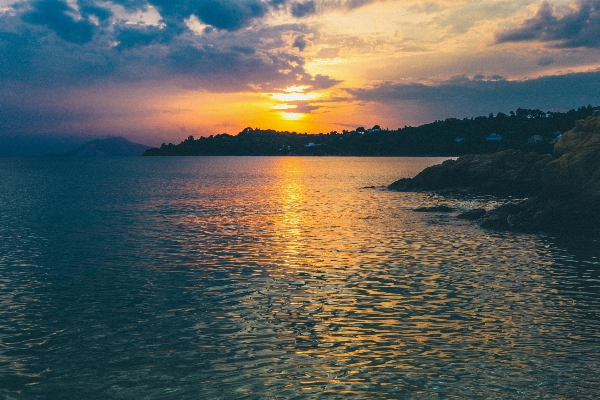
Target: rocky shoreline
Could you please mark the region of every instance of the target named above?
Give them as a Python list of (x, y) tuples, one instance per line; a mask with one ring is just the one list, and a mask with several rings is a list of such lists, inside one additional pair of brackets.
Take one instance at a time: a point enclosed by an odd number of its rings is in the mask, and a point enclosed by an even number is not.
[(484, 228), (531, 233), (545, 232), (559, 234), (585, 234), (600, 235), (600, 116), (578, 121), (572, 130), (565, 133), (555, 146), (553, 154), (547, 155), (510, 150), (492, 154), (478, 155), (468, 155), (427, 168), (413, 178), (401, 179), (391, 184), (388, 188), (395, 191), (430, 191), (450, 195), (457, 194), (487, 194), (505, 197), (526, 198), (520, 201), (510, 202), (490, 211), (482, 209), (470, 210), (459, 215), (458, 218), (475, 221)]

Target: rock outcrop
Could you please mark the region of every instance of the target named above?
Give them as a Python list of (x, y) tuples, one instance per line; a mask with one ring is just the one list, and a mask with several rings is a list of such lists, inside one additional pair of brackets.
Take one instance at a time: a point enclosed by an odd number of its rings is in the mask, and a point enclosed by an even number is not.
[(600, 200), (600, 116), (576, 122), (575, 128), (564, 134), (560, 141), (554, 146), (554, 151), (557, 158), (550, 164), (544, 176), (545, 180), (544, 187), (548, 190), (556, 191), (563, 195), (579, 197), (579, 199)]
[(405, 178), (392, 183), (388, 188), (392, 190), (403, 191), (466, 191), (500, 195), (520, 196), (524, 197), (541, 190), (542, 177), (544, 169), (553, 159), (549, 156), (537, 153), (526, 153), (516, 150), (506, 150), (499, 153), (463, 156), (456, 160), (448, 160), (441, 164), (427, 168), (413, 178)]
[(591, 117), (577, 122), (575, 128), (564, 134), (554, 149), (554, 154), (550, 156), (509, 150), (489, 155), (469, 155), (428, 168), (412, 179), (402, 179), (390, 185), (388, 189), (402, 191), (465, 191), (473, 193), (483, 193), (503, 196), (528, 197), (520, 202), (506, 204), (490, 211), (481, 210), (461, 214), (459, 218), (476, 220), (485, 228), (530, 232), (539, 232), (600, 234), (600, 117)]

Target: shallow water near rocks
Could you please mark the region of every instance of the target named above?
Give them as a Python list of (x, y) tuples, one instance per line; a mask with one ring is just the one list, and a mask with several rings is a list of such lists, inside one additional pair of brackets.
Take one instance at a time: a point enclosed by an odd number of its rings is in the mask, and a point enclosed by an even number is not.
[(600, 247), (595, 239), (561, 238), (486, 231), (451, 214), (415, 213), (412, 208), (445, 204), (458, 210), (492, 206), (495, 199), (450, 199), (427, 194), (389, 192), (384, 187), (398, 178), (410, 177), (442, 158), (350, 158), (202, 157), (194, 158), (0, 158), (0, 398), (194, 399), (407, 398), (595, 398), (600, 390), (600, 278)]

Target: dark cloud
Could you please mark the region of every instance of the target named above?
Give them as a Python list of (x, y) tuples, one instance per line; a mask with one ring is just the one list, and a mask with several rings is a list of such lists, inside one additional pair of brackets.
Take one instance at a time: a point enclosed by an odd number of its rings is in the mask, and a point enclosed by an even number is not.
[(56, 33), (59, 37), (68, 42), (79, 44), (83, 44), (91, 41), (94, 34), (95, 26), (90, 22), (86, 20), (76, 20), (66, 12), (76, 12), (63, 1), (53, 0), (41, 0), (32, 3), (32, 10), (25, 13), (22, 17), (23, 21), (33, 24), (47, 27)]
[(112, 15), (112, 12), (106, 8), (98, 7), (92, 4), (86, 5), (88, 4), (84, 4), (80, 6), (81, 14), (88, 16), (94, 16), (103, 22), (107, 21)]
[[(158, 42), (162, 43), (186, 30), (185, 20), (194, 15), (203, 23), (217, 29), (233, 32), (249, 27), (267, 16), (273, 11), (287, 8), (294, 17), (302, 18), (315, 14), (317, 10), (316, 0), (295, 1), (286, 0), (116, 0), (111, 2), (120, 5), (131, 12), (136, 11), (145, 11), (151, 6), (155, 7), (161, 16), (163, 22), (171, 32), (178, 31), (174, 34), (157, 34), (148, 30), (117, 26), (117, 39), (121, 44), (120, 49), (153, 44)], [(99, 28), (93, 22), (106, 22), (112, 15), (105, 2), (94, 0), (78, 0), (78, 10), (73, 9), (65, 0), (38, 0), (30, 2), (25, 1), (14, 7), (30, 9), (21, 16), (24, 22), (48, 28), (64, 40), (72, 43), (83, 44), (90, 42)], [(322, 9), (352, 9), (361, 7), (377, 0), (343, 0), (323, 4)]]
[(588, 72), (538, 78), (520, 81), (510, 81), (502, 79), (492, 79), (480, 76), (476, 76), (471, 79), (465, 76), (457, 77), (437, 85), (427, 85), (416, 83), (385, 83), (369, 89), (346, 89), (356, 100), (386, 104), (413, 103), (419, 108), (427, 111), (430, 119), (484, 115), (492, 111), (508, 112), (519, 107), (532, 108), (539, 108), (544, 110), (567, 109), (589, 104), (600, 104), (600, 93), (597, 89), (600, 85), (600, 72)]
[(300, 35), (296, 37), (292, 45), (293, 47), (297, 48), (301, 51), (304, 51), (308, 44), (308, 43), (304, 36)]
[[(196, 36), (185, 27), (174, 25), (150, 25), (142, 23), (132, 24), (108, 16), (103, 7), (95, 7), (92, 0), (80, 3), (79, 20), (74, 19), (79, 13), (62, 1), (48, 0), (43, 2), (38, 1), (27, 7), (23, 6), (20, 12), (0, 14), (0, 28), (0, 40), (0, 86), (7, 82), (17, 81), (30, 85), (32, 91), (40, 87), (92, 86), (98, 84), (150, 81), (164, 81), (179, 82), (187, 88), (220, 91), (275, 90), (292, 85), (300, 84), (318, 87), (328, 87), (339, 82), (324, 76), (313, 77), (306, 72), (304, 58), (289, 53), (289, 35), (296, 39), (294, 45), (302, 50), (310, 43), (304, 38), (311, 33), (304, 25), (262, 26), (241, 32), (223, 30)], [(64, 27), (86, 24), (91, 15), (96, 15), (94, 31), (84, 37), (76, 30), (67, 33)], [(260, 2), (273, 7), (284, 2)], [(128, 2), (128, 6), (133, 7), (142, 3)], [(250, 2), (238, 1), (236, 7)], [(177, 4), (193, 3), (184, 1)]]
[(296, 2), (291, 5), (291, 12), (294, 17), (299, 18), (307, 17), (316, 13), (316, 5), (314, 1), (310, 0), (302, 2)]
[(378, 1), (376, 0), (346, 0), (343, 4), (344, 7), (349, 9), (353, 9), (362, 7), (369, 4)]
[(246, 55), (253, 55), (257, 52), (256, 51), (254, 48), (245, 46), (238, 46), (236, 45), (231, 47), (231, 50), (242, 53)]
[(125, 27), (120, 27), (115, 30), (115, 38), (118, 43), (117, 49), (122, 50), (146, 46), (154, 44), (165, 44), (171, 42), (177, 34), (177, 30), (175, 29), (163, 28), (155, 26), (139, 25), (130, 25)]
[(544, 57), (540, 57), (537, 62), (537, 65), (542, 66), (548, 66), (554, 63), (555, 61), (553, 57), (543, 56)]
[(113, 3), (121, 5), (126, 9), (131, 11), (134, 10), (142, 10), (146, 8), (148, 4), (147, 0), (112, 0)]
[(284, 112), (298, 113), (309, 114), (317, 110), (324, 108), (324, 106), (314, 104), (308, 101), (291, 101), (286, 103), (286, 105), (294, 107), (283, 110), (276, 109), (272, 111), (278, 113), (283, 111)]
[(43, 34), (26, 30), (18, 33), (8, 32), (0, 32), (0, 86), (11, 81), (17, 81), (30, 84), (33, 90), (38, 87), (54, 86), (59, 87), (70, 84), (83, 85), (88, 84), (98, 78), (105, 77), (114, 72), (114, 58), (105, 54), (91, 46), (84, 46), (63, 41), (49, 33)]
[[(167, 71), (169, 76), (184, 78), (188, 84), (220, 92), (250, 90), (250, 85), (266, 89), (287, 85), (294, 81), (293, 76), (305, 74), (302, 67), (292, 65), (293, 60), (286, 57), (258, 57), (249, 51), (243, 52), (236, 50), (219, 50), (209, 46), (201, 47), (183, 44), (179, 46), (171, 46), (169, 53), (165, 58)], [(283, 74), (281, 70), (292, 70), (291, 74)]]
[(294, 104), (296, 107), (290, 111), (299, 113), (303, 113), (307, 114), (317, 110), (323, 108), (323, 106), (316, 105), (311, 103), (307, 101), (297, 101), (290, 104)]
[(318, 74), (303, 83), (309, 84), (314, 90), (322, 90), (330, 88), (342, 82), (341, 80), (337, 80), (325, 75)]
[(273, 8), (278, 9), (284, 6), (287, 2), (287, 0), (270, 0), (269, 3)]
[(549, 42), (555, 47), (566, 48), (586, 47), (591, 48), (600, 47), (600, 0), (581, 0), (576, 3), (574, 8), (570, 8), (564, 12), (560, 13), (549, 3), (544, 1), (534, 17), (523, 22), (521, 26), (517, 28), (503, 31), (496, 34), (496, 43), (532, 41)]
[(238, 30), (250, 26), (256, 20), (263, 17), (269, 12), (271, 8), (280, 6), (280, 2), (269, 3), (258, 0), (185, 0), (181, 1), (165, 0), (149, 0), (148, 2), (157, 8), (166, 23), (172, 25), (178, 25), (182, 24), (183, 20), (193, 15), (197, 16), (200, 21), (216, 28), (231, 31)]
[(251, 25), (256, 19), (264, 17), (269, 10), (265, 3), (258, 0), (237, 1), (233, 0), (223, 0), (219, 1), (207, 1), (199, 3), (194, 9), (194, 14), (202, 21), (219, 29), (236, 30)]
[[(156, 7), (167, 25), (176, 26), (182, 26), (184, 20), (194, 15), (202, 22), (221, 30), (236, 31), (251, 26), (257, 21), (267, 16), (271, 11), (285, 8), (290, 0), (176, 0), (114, 0), (114, 2), (122, 5), (129, 10), (145, 9), (149, 5)], [(311, 2), (314, 10), (314, 1), (309, 1), (303, 4), (298, 3), (299, 8), (292, 4), (292, 14), (296, 16), (293, 11), (298, 10), (301, 14), (310, 8)]]
[(294, 1), (290, 0), (169, 0), (113, 0), (114, 3), (120, 4), (129, 10), (143, 9), (150, 5), (155, 6), (163, 18), (164, 23), (175, 26), (182, 25), (184, 20), (194, 15), (201, 21), (218, 29), (234, 31), (251, 26), (257, 21), (265, 17), (274, 11), (288, 8), (294, 18), (304, 18), (317, 13), (318, 8), (324, 10), (333, 9), (355, 9), (380, 0), (340, 0), (323, 2), (319, 8), (315, 0)]

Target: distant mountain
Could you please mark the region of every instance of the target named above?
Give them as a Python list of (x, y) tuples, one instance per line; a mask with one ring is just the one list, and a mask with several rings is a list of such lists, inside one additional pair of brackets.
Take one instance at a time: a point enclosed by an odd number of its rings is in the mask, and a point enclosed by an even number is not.
[(72, 152), (71, 155), (80, 156), (141, 156), (146, 150), (150, 149), (150, 146), (132, 142), (122, 137), (111, 137), (104, 139), (96, 139), (82, 145)]

